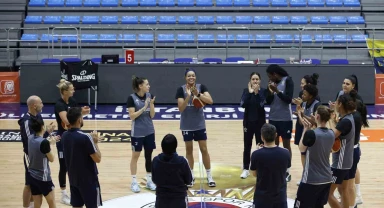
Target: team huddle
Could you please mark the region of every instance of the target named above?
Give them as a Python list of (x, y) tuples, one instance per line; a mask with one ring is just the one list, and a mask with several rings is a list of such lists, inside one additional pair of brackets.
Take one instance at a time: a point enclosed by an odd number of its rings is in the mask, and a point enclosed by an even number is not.
[[(359, 186), (360, 176), (357, 167), (360, 157), (359, 135), (362, 126), (368, 127), (366, 107), (358, 93), (357, 77), (351, 75), (344, 80), (343, 90), (338, 93), (335, 102), (330, 102), (328, 107), (321, 105), (317, 87), (318, 74), (304, 76), (301, 83), (302, 90), (298, 98), (293, 98), (294, 82), (287, 72), (279, 65), (271, 65), (266, 69), (269, 79), (268, 88), (261, 88), (261, 75), (255, 72), (251, 74), (248, 86), (243, 92), (240, 105), (245, 109), (243, 123), (244, 139), (243, 170), (240, 176), (243, 180), (251, 174), (257, 178), (254, 196), (254, 207), (267, 208), (287, 208), (287, 182), (291, 181), (290, 171), (292, 154), (290, 144), (293, 127), (293, 113), (297, 116), (295, 136), (295, 143), (300, 148), (303, 171), (298, 190), (294, 208), (321, 208), (328, 203), (333, 208), (350, 208), (361, 202)], [(54, 185), (50, 173), (49, 162), (55, 161), (50, 145), (56, 145), (60, 167), (59, 174), (59, 183), (61, 191), (61, 203), (75, 207), (95, 208), (102, 205), (97, 165), (101, 160), (101, 153), (97, 143), (100, 139), (96, 131), (89, 134), (82, 132), (83, 116), (90, 113), (90, 107), (79, 107), (73, 97), (74, 85), (62, 79), (57, 86), (60, 90), (61, 97), (54, 106), (58, 130), (54, 133), (56, 126), (52, 123), (45, 126), (41, 113), (43, 106), (42, 100), (36, 96), (31, 96), (27, 101), (28, 111), (19, 122), (24, 150), (25, 178), (25, 186), (23, 192), (23, 207), (41, 207), (43, 195), (50, 208), (55, 207)], [(165, 135), (161, 143), (162, 153), (152, 159), (153, 151), (156, 147), (153, 119), (155, 115), (155, 96), (150, 93), (149, 79), (133, 76), (132, 81), (133, 93), (127, 98), (127, 108), (131, 121), (131, 137), (132, 155), (130, 165), (132, 179), (131, 188), (132, 192), (137, 193), (141, 191), (137, 178), (137, 163), (141, 152), (144, 148), (146, 176), (146, 188), (156, 192), (155, 208), (175, 208), (188, 207), (187, 189), (194, 186), (195, 180), (194, 173), (193, 140), (198, 142), (207, 176), (206, 184), (210, 187), (216, 187), (211, 171), (211, 163), (207, 145), (207, 133), (203, 106), (213, 104), (213, 100), (205, 85), (196, 83), (196, 72), (188, 67), (185, 72), (185, 84), (177, 89), (175, 98), (180, 112), (180, 128), (186, 148), (186, 157), (179, 156), (176, 152), (178, 143), (176, 137), (171, 134)], [(265, 103), (270, 105), (269, 119), (266, 123)], [(67, 172), (70, 186), (70, 197), (66, 191), (66, 178)], [(333, 195), (337, 187), (341, 197), (341, 202)], [(252, 143), (256, 136), (256, 150), (251, 155)], [(296, 111), (292, 112), (291, 103), (296, 104)], [(281, 136), (284, 148), (278, 147)], [(332, 154), (332, 164), (329, 163)]]

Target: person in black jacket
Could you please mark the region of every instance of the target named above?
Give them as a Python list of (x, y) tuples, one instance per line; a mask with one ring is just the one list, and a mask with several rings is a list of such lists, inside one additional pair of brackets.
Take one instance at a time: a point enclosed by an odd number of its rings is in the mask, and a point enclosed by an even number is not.
[(239, 176), (243, 179), (247, 178), (250, 174), (249, 171), (250, 157), (252, 145), (253, 137), (256, 136), (256, 145), (264, 144), (261, 138), (260, 128), (266, 123), (265, 109), (264, 108), (266, 89), (260, 87), (261, 78), (260, 74), (256, 72), (252, 72), (250, 76), (250, 80), (248, 84), (248, 88), (244, 89), (241, 99), (241, 106), (245, 109), (243, 121), (244, 140), (243, 163), (243, 173)]
[(152, 164), (152, 181), (157, 185), (156, 192), (156, 199), (155, 208), (183, 208), (188, 207), (187, 188), (188, 190), (187, 184), (190, 184), (192, 181), (192, 175), (190, 167), (186, 158), (179, 156), (176, 152), (177, 144), (177, 140), (175, 136), (171, 134), (167, 134), (163, 139), (161, 144), (163, 153), (159, 154), (158, 156), (154, 157)]

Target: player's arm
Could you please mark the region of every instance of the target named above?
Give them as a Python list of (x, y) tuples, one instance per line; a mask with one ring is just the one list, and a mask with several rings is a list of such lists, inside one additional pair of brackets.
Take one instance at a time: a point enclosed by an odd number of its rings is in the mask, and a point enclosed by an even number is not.
[(299, 149), (302, 153), (306, 152), (307, 148), (313, 146), (316, 140), (316, 138), (315, 134), (313, 130), (307, 130), (302, 136), (299, 145)]
[(155, 100), (155, 97), (151, 94), (150, 109), (150, 117), (153, 118), (154, 118), (155, 114), (155, 108), (154, 104)]
[(286, 87), (284, 93), (282, 92), (278, 92), (277, 95), (280, 99), (284, 101), (285, 103), (290, 104), (292, 101), (294, 90), (294, 85), (293, 81), (289, 76), (286, 80)]
[(85, 139), (85, 148), (88, 153), (92, 159), (95, 163), (100, 163), (101, 161), (101, 153), (99, 148), (98, 145), (99, 138), (96, 132), (94, 132), (90, 134), (85, 135), (88, 137), (83, 139)]
[(136, 119), (138, 117), (144, 112), (146, 108), (145, 106), (137, 111), (136, 112), (134, 101), (132, 97), (133, 96), (129, 96), (127, 102), (127, 107), (130, 118), (132, 121)]
[(346, 135), (351, 131), (352, 127), (352, 123), (347, 119), (342, 119), (336, 124), (335, 122), (331, 121), (330, 123), (331, 128), (334, 132), (335, 134), (335, 138), (339, 138), (341, 136)]
[(156, 170), (155, 165), (156, 167), (157, 160), (157, 156), (154, 158), (153, 159), (151, 167), (152, 181), (152, 182), (156, 184), (157, 184), (158, 180), (157, 182)]
[(256, 152), (257, 150), (253, 152), (251, 156), (251, 160), (250, 169), (251, 174), (255, 177), (257, 177), (257, 157)]
[(183, 88), (181, 87), (179, 87), (176, 94), (176, 100), (177, 98), (179, 112), (183, 112), (187, 106), (191, 98), (191, 94), (188, 94), (186, 98), (184, 100), (184, 95)]
[(51, 152), (50, 143), (47, 139), (44, 139), (41, 143), (40, 147), (40, 151), (47, 156), (48, 160), (51, 162), (55, 161), (54, 160), (54, 155), (52, 151)]
[(240, 105), (242, 108), (246, 108), (249, 104), (250, 96), (251, 98), (250, 94), (251, 95), (247, 89), (244, 89), (243, 92), (240, 103)]
[(212, 105), (213, 104), (213, 100), (211, 96), (208, 91), (207, 87), (205, 85), (201, 85), (201, 90), (200, 97), (199, 97), (204, 103)]
[(272, 92), (270, 91), (272, 90), (266, 89), (265, 88), (266, 102), (269, 106), (273, 101), (274, 99), (274, 93)]

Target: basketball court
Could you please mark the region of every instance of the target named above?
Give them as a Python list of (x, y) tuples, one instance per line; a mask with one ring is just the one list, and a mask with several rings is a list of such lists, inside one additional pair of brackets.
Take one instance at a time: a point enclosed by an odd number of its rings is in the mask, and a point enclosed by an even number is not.
[[(255, 178), (251, 176), (246, 179), (240, 179), (242, 168), (243, 134), (242, 127), (242, 109), (237, 106), (210, 106), (205, 109), (208, 139), (208, 149), (211, 157), (213, 176), (217, 184), (216, 188), (209, 188), (204, 177), (205, 173), (199, 153), (197, 142), (194, 146), (196, 185), (188, 190), (189, 198), (189, 207), (195, 208), (200, 207), (225, 207), (229, 208), (244, 207), (252, 208), (252, 202)], [(147, 208), (154, 207), (155, 193), (145, 189), (145, 179), (144, 156), (139, 159), (137, 175), (142, 185), (141, 193), (133, 194), (130, 189), (131, 177), (129, 166), (131, 157), (130, 136), (130, 127), (131, 123), (123, 106), (99, 106), (99, 110), (86, 117), (85, 118), (83, 130), (98, 130), (106, 139), (99, 145), (102, 155), (102, 161), (98, 165), (102, 197), (105, 208)], [(24, 172), (22, 146), (18, 136), (19, 128), (17, 121), (26, 110), (26, 106), (2, 105), (0, 109), (0, 170), (0, 207), (22, 207), (22, 191), (24, 184)], [(384, 108), (369, 106), (368, 111), (369, 115), (370, 129), (362, 129), (361, 142), (362, 156), (358, 167), (361, 172), (361, 191), (364, 202), (359, 208), (379, 208), (384, 206), (384, 179), (382, 175), (384, 171), (384, 129), (382, 120), (384, 116), (381, 112)], [(179, 128), (178, 112), (176, 106), (156, 106), (157, 115), (154, 122), (156, 133), (156, 140), (157, 148), (154, 152), (154, 156), (161, 152), (160, 142), (165, 134), (170, 133), (175, 134), (179, 141), (178, 154), (185, 156), (185, 148)], [(300, 180), (302, 170), (298, 148), (292, 144), (293, 157), (291, 170), (292, 178), (287, 190), (289, 207), (293, 207), (293, 203), (297, 190), (296, 182)], [(57, 157), (55, 161), (50, 164), (58, 208), (69, 207), (60, 203), (60, 189), (58, 185), (58, 173), (59, 167)], [(42, 115), (46, 124), (54, 122), (53, 106), (44, 106)], [(56, 155), (58, 150), (52, 148)], [(42, 207), (47, 207), (45, 201)]]

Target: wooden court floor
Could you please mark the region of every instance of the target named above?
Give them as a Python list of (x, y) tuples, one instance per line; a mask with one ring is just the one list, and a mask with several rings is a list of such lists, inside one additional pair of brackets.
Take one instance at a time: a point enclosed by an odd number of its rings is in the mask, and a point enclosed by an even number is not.
[[(242, 180), (239, 176), (241, 172), (243, 144), (242, 127), (242, 121), (212, 121), (207, 121), (208, 149), (210, 153), (213, 169), (213, 175), (219, 186), (224, 185), (224, 183), (241, 184), (246, 180), (251, 183), (256, 180), (252, 177)], [(102, 155), (102, 162), (98, 165), (99, 171), (99, 176), (103, 201), (115, 198), (133, 194), (130, 190), (131, 178), (129, 168), (131, 153), (130, 143), (113, 143), (102, 143), (99, 145)], [(359, 208), (380, 208), (384, 207), (384, 166), (384, 142), (361, 142), (362, 156), (359, 165), (361, 173), (361, 190), (364, 202)], [(22, 158), (22, 144), (19, 142), (0, 142), (0, 207), (22, 207), (22, 191), (24, 184), (24, 170)], [(179, 155), (185, 155), (185, 148), (179, 129), (179, 121), (155, 121), (156, 137), (157, 148), (154, 152), (154, 156), (161, 152), (160, 142), (163, 136), (168, 133), (176, 134), (179, 142), (178, 151)], [(104, 130), (126, 130), (130, 129), (130, 121), (105, 121), (85, 120), (83, 130), (90, 130), (97, 129)], [(296, 182), (300, 179), (302, 170), (300, 160), (298, 148), (292, 144), (293, 155), (291, 172), (292, 176), (292, 180), (288, 185), (288, 197), (294, 200), (297, 190)], [(57, 207), (69, 207), (59, 203), (60, 195), (58, 184), (58, 163), (57, 158), (51, 165), (52, 178), (54, 179)], [(0, 129), (19, 129), (16, 120), (0, 120)], [(138, 166), (138, 178), (145, 178), (144, 155), (139, 159)], [(384, 134), (383, 120), (370, 120), (371, 129), (381, 130)], [(218, 167), (222, 164), (235, 167), (232, 171), (234, 175), (228, 175), (223, 169)], [(199, 154), (197, 143), (194, 146), (195, 163), (197, 163)], [(142, 193), (149, 192), (142, 187)], [(45, 200), (42, 207), (47, 207)], [(50, 122), (54, 120), (46, 120), (46, 123)], [(52, 148), (56, 155), (56, 148)]]

